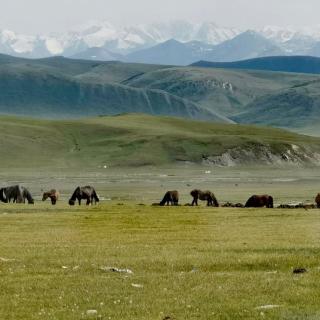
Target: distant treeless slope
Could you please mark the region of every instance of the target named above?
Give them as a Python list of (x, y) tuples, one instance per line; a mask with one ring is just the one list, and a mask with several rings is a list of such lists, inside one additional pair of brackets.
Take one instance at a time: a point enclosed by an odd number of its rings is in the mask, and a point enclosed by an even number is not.
[(316, 57), (306, 56), (274, 56), (272, 57), (268, 57), (245, 60), (232, 62), (218, 62), (200, 61), (192, 64), (192, 66), (210, 68), (239, 69), (254, 70), (276, 71), (285, 72), (301, 73), (320, 74), (320, 58)]
[(320, 139), (303, 136), (278, 129), (236, 125), (206, 123), (167, 117), (156, 117), (140, 114), (127, 114), (127, 115), (67, 121), (38, 120), (10, 117), (0, 117), (0, 125), (1, 129), (0, 142), (1, 153), (0, 162), (1, 169), (12, 168), (67, 168), (93, 170), (97, 170), (105, 165), (113, 167), (155, 165), (172, 165), (182, 163), (186, 164), (190, 163), (218, 165), (276, 164), (312, 164), (320, 153)]

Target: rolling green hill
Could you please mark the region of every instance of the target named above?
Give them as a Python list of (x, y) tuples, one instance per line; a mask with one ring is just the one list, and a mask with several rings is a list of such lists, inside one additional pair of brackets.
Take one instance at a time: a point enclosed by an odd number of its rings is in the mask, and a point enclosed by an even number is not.
[(192, 64), (192, 66), (211, 68), (237, 69), (250, 70), (260, 70), (273, 71), (288, 72), (301, 73), (320, 74), (320, 57), (304, 56), (271, 56), (260, 58), (245, 60), (230, 62), (220, 62), (200, 61)]
[(318, 125), (320, 117), (320, 81), (317, 80), (294, 86), (289, 89), (276, 92), (258, 98), (248, 105), (246, 111), (237, 115), (233, 119), (238, 122), (250, 124), (251, 123), (285, 127), (303, 131), (309, 131), (309, 133), (320, 133), (319, 125)]
[(127, 114), (127, 115), (67, 121), (26, 119), (10, 117), (0, 117), (1, 130), (0, 141), (1, 154), (0, 163), (2, 169), (37, 168), (64, 168), (98, 170), (106, 165), (113, 167), (130, 166), (187, 164), (191, 163), (230, 166), (252, 164), (316, 164), (320, 156), (320, 139), (291, 133), (283, 130), (250, 126), (206, 123), (167, 117), (155, 117), (139, 114)]
[(185, 118), (226, 123), (236, 122), (278, 126), (301, 132), (317, 134), (316, 125), (320, 117), (318, 111), (319, 107), (318, 89), (320, 81), (320, 76), (316, 75), (252, 70), (240, 70), (191, 67), (179, 67), (78, 60), (59, 57), (35, 60), (23, 59), (0, 55), (0, 114), (62, 119), (104, 115), (112, 115), (135, 112), (156, 115), (176, 116)]
[(140, 88), (159, 89), (192, 101), (205, 108), (228, 117), (247, 110), (249, 104), (257, 98), (271, 93), (283, 90), (318, 79), (320, 79), (320, 76), (286, 73), (258, 71), (231, 70), (189, 67), (173, 67), (148, 72), (137, 76), (124, 82), (126, 85)]
[[(99, 77), (82, 79), (76, 71), (80, 72), (81, 66), (76, 65), (75, 61), (71, 62), (71, 66), (67, 64), (70, 68), (63, 72), (59, 69), (64, 66), (53, 66), (55, 59), (48, 59), (40, 63), (49, 62), (49, 65), (32, 63), (4, 64), (0, 65), (0, 113), (30, 116), (42, 118), (70, 118), (103, 115), (112, 115), (130, 112), (141, 112), (150, 114), (178, 116), (187, 118), (211, 120), (222, 122), (232, 122), (227, 119), (218, 115), (213, 111), (206, 110), (192, 102), (164, 91), (135, 88), (109, 81), (100, 81)], [(119, 79), (121, 70), (113, 76)], [(83, 69), (87, 69), (89, 63), (85, 62)], [(62, 64), (68, 59), (62, 59)], [(128, 70), (128, 75), (134, 74)], [(93, 72), (91, 67), (88, 72)]]

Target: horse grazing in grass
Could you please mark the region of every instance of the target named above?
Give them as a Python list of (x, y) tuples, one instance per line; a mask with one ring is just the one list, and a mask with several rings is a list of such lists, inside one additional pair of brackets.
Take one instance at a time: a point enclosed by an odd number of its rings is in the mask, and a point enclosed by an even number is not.
[(74, 206), (77, 199), (80, 206), (81, 205), (81, 201), (82, 199), (86, 200), (86, 205), (94, 204), (93, 203), (94, 200), (96, 205), (97, 202), (99, 202), (99, 199), (94, 188), (90, 186), (87, 186), (83, 187), (77, 187), (74, 192), (69, 201), (69, 205)]
[(319, 192), (315, 199), (316, 205), (317, 203), (317, 208), (320, 208), (320, 194)]
[(245, 205), (246, 208), (262, 208), (260, 207), (272, 208), (274, 207), (273, 202), (273, 197), (268, 195), (253, 195), (253, 196), (249, 198)]
[(168, 191), (164, 196), (163, 200), (160, 202), (160, 206), (164, 206), (165, 204), (169, 206), (169, 204), (176, 206), (178, 205), (179, 199), (179, 195), (178, 191)]
[(5, 203), (11, 203), (11, 201), (14, 203), (20, 203), (18, 204), (25, 203), (27, 199), (29, 205), (30, 204), (34, 204), (34, 200), (32, 197), (30, 192), (24, 187), (19, 185), (18, 185), (7, 187), (0, 189), (0, 201), (4, 202)]
[(56, 203), (58, 200), (60, 196), (59, 192), (55, 189), (53, 189), (47, 192), (44, 192), (43, 195), (42, 201), (46, 201), (49, 197), (50, 198), (52, 205), (56, 205)]
[(207, 206), (210, 206), (219, 207), (219, 204), (214, 194), (210, 191), (203, 191), (196, 189), (192, 191), (190, 193), (193, 198), (192, 205), (193, 207), (194, 205), (198, 206), (198, 200), (205, 201), (207, 201)]

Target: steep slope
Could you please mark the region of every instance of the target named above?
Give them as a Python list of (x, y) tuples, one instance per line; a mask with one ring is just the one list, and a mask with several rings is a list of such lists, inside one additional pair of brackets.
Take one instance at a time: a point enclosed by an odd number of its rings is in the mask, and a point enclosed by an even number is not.
[(2, 66), (0, 69), (0, 112), (3, 114), (13, 114), (40, 117), (52, 117), (56, 118), (71, 117), (82, 117), (91, 115), (109, 115), (127, 112), (142, 112), (152, 114), (160, 114), (218, 121), (228, 121), (213, 112), (205, 110), (193, 103), (160, 90), (138, 89), (118, 84), (104, 83), (80, 80), (44, 69), (22, 67), (18, 66)]
[(207, 52), (213, 50), (213, 46), (204, 43), (198, 42), (193, 42), (183, 43), (172, 39), (165, 42), (150, 48), (134, 52), (126, 56), (126, 60), (130, 62), (147, 63), (155, 64), (174, 65), (187, 65), (202, 58)]
[(239, 35), (232, 39), (215, 46), (213, 50), (205, 55), (203, 60), (218, 62), (226, 62), (233, 61), (242, 60), (266, 56), (284, 55), (284, 51), (273, 42), (265, 38), (259, 34), (253, 31), (247, 31)]
[(293, 129), (303, 129), (307, 131), (308, 128), (316, 126), (319, 122), (320, 116), (320, 81), (316, 80), (295, 86), (289, 89), (263, 96), (258, 98), (248, 105), (248, 110), (233, 117), (234, 120), (241, 123), (252, 123), (266, 125), (271, 125), (281, 127), (285, 127)]
[(308, 56), (275, 56), (271, 57), (267, 57), (231, 62), (218, 62), (200, 61), (196, 63), (192, 64), (192, 66), (210, 68), (238, 69), (255, 70), (279, 71), (284, 72), (305, 73), (316, 74), (320, 74), (320, 58)]
[(124, 56), (112, 52), (104, 48), (98, 47), (94, 47), (92, 48), (88, 48), (87, 50), (77, 53), (69, 58), (76, 59), (88, 60), (99, 61), (120, 61), (124, 60)]
[(226, 125), (192, 121), (166, 117), (155, 117), (139, 114), (129, 114), (120, 116), (104, 117), (74, 121), (60, 121), (32, 120), (10, 117), (0, 117), (1, 134), (0, 139), (0, 146), (2, 153), (0, 164), (2, 169), (11, 168), (27, 170), (29, 168), (45, 168), (58, 169), (69, 168), (97, 172), (105, 166), (112, 167), (156, 165), (198, 164), (227, 166), (259, 164), (270, 165), (305, 165), (318, 164), (320, 156), (320, 139), (299, 135), (282, 130), (276, 129), (236, 125)]
[(289, 88), (302, 83), (314, 80), (320, 78), (317, 76), (292, 74), (286, 73), (262, 72), (258, 71), (230, 70), (188, 67), (180, 68), (165, 68), (145, 73), (123, 82), (124, 84), (135, 87), (153, 89), (159, 89), (192, 101), (209, 110), (215, 111), (226, 116), (234, 115), (247, 109), (247, 105), (252, 102), (255, 98), (280, 90)]

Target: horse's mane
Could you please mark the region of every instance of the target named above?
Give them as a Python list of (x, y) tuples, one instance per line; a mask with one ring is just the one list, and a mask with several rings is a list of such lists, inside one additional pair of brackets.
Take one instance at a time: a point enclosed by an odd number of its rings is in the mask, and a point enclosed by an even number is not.
[(77, 197), (78, 193), (79, 194), (81, 190), (82, 189), (78, 186), (75, 190), (70, 199), (70, 200), (75, 201)]

